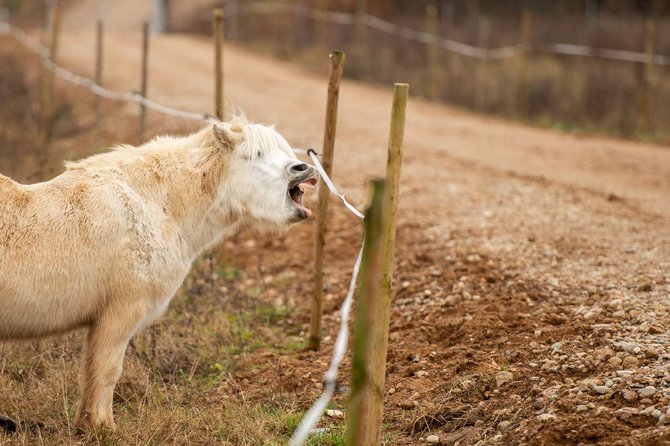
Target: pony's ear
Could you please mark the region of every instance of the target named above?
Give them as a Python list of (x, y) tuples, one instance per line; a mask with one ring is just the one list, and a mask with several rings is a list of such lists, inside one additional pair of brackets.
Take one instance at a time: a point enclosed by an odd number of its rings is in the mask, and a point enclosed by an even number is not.
[(213, 124), (212, 130), (216, 144), (220, 149), (229, 150), (233, 150), (241, 142), (242, 136), (242, 128), (232, 127), (225, 124)]

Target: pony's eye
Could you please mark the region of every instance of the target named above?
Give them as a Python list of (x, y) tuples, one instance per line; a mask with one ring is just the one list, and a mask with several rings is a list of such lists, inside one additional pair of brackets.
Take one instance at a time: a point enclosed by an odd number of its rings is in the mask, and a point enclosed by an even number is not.
[(258, 151), (257, 154), (257, 158), (261, 158), (262, 156), (262, 155), (261, 151)]

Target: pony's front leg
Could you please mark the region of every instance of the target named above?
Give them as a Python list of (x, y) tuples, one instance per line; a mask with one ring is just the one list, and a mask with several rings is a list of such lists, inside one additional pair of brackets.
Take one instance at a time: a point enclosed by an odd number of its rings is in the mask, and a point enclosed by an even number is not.
[(86, 347), (83, 353), (80, 374), (81, 395), (75, 418), (75, 427), (80, 428), (89, 427), (95, 429), (102, 426), (114, 430), (116, 427), (114, 423), (112, 406), (114, 389), (121, 373), (126, 349), (130, 339), (143, 317), (144, 313), (140, 307), (129, 306), (124, 308), (119, 306), (115, 308), (106, 308), (100, 317), (94, 322), (89, 331), (87, 339)]

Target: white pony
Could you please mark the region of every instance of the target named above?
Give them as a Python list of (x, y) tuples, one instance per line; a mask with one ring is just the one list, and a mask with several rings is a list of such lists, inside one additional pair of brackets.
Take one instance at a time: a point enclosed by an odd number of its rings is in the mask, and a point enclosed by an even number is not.
[(184, 138), (159, 137), (140, 147), (120, 146), (111, 151), (68, 164), (64, 173), (49, 181), (32, 185), (21, 185), (0, 174), (0, 340), (28, 339), (61, 333), (82, 327), (89, 328), (80, 374), (81, 396), (74, 424), (81, 427), (105, 426), (114, 429), (112, 401), (115, 386), (121, 373), (125, 351), (131, 337), (162, 314), (187, 274), (194, 259), (208, 247), (244, 227), (263, 232), (285, 231), (291, 223), (308, 218), (312, 212), (302, 204), (302, 193), (312, 189), (318, 179), (314, 167), (297, 160), (286, 140), (271, 127), (250, 123), (243, 118), (236, 118), (228, 123), (210, 126)]

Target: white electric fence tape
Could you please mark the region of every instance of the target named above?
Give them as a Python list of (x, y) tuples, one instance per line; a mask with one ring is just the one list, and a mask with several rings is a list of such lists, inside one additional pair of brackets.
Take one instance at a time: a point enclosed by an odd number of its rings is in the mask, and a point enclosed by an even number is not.
[[(348, 292), (340, 311), (340, 327), (334, 347), (330, 366), (325, 375), (324, 379), (325, 383), (323, 392), (304, 416), (290, 440), (289, 446), (302, 446), (321, 418), (336, 389), (338, 370), (347, 348), (349, 334), (348, 321), (361, 262), (364, 242), (363, 241), (354, 266)], [(316, 152), (310, 148), (306, 152), (313, 162), (331, 193), (339, 197), (347, 208), (360, 219), (364, 220), (364, 215), (351, 205), (337, 190), (319, 161)]]
[(312, 160), (315, 166), (316, 167), (325, 183), (331, 192), (332, 193), (340, 198), (345, 206), (355, 215), (360, 219), (364, 219), (364, 215), (360, 212), (347, 201), (343, 194), (341, 194), (338, 192), (320, 163), (317, 156), (316, 152), (312, 149), (308, 149), (307, 154)]
[(0, 22), (0, 34), (6, 34), (10, 35), (23, 45), (37, 54), (40, 58), (44, 67), (62, 80), (81, 87), (86, 88), (94, 94), (111, 100), (135, 102), (160, 113), (184, 119), (214, 123), (220, 122), (211, 115), (185, 111), (163, 105), (149, 99), (136, 92), (116, 92), (105, 88), (97, 84), (91, 79), (78, 75), (63, 67), (53, 62), (50, 58), (50, 52), (49, 48), (43, 46), (35, 39), (19, 28), (13, 26), (6, 22)]
[[(648, 63), (651, 55), (641, 52), (603, 48), (596, 48), (580, 45), (561, 43), (541, 43), (519, 44), (496, 48), (483, 48), (467, 44), (426, 32), (416, 30), (389, 22), (369, 14), (364, 14), (361, 19), (365, 25), (375, 30), (425, 44), (435, 44), (448, 51), (468, 57), (484, 60), (500, 60), (513, 58), (525, 53), (532, 52), (597, 58), (635, 63)], [(301, 5), (296, 5), (256, 2), (242, 5), (230, 3), (224, 7), (226, 18), (236, 16), (286, 14), (304, 15), (318, 21), (341, 25), (352, 25), (356, 23), (356, 14), (334, 12), (316, 8), (307, 8)], [(22, 36), (15, 36), (44, 57), (48, 57), (48, 49), (34, 42), (25, 41)], [(663, 66), (670, 66), (670, 56), (653, 54), (650, 59), (653, 64)], [(0, 33), (9, 33), (12, 26), (5, 22), (0, 22)], [(125, 98), (106, 96), (109, 92), (102, 91), (99, 95), (119, 100)], [(188, 119), (201, 119), (191, 116), (182, 116)]]
[[(103, 88), (92, 80), (75, 74), (68, 70), (54, 63), (50, 58), (50, 51), (22, 30), (13, 26), (6, 22), (0, 22), (0, 34), (7, 34), (11, 35), (24, 45), (38, 54), (46, 68), (65, 81), (89, 89), (92, 93), (112, 100), (133, 101), (164, 114), (186, 119), (216, 123), (220, 122), (211, 115), (189, 112), (162, 105), (150, 100), (136, 92), (116, 92)], [(348, 292), (340, 311), (341, 316), (340, 329), (337, 336), (330, 367), (326, 373), (324, 391), (304, 417), (290, 440), (290, 446), (302, 446), (322, 416), (336, 389), (337, 381), (337, 372), (346, 352), (349, 334), (348, 322), (361, 261), (363, 248), (361, 246), (354, 266)], [(360, 219), (364, 219), (364, 215), (355, 208), (345, 199), (344, 195), (339, 193), (323, 168), (314, 150), (308, 149), (294, 148), (294, 152), (300, 154), (307, 155), (311, 158), (325, 183), (331, 192), (342, 200), (345, 206)]]
[[(650, 57), (646, 53), (609, 49), (594, 48), (585, 46), (559, 43), (523, 45), (523, 44), (491, 49), (477, 47), (441, 37), (430, 33), (418, 31), (388, 22), (366, 13), (363, 17), (364, 24), (379, 31), (427, 44), (436, 44), (449, 51), (469, 57), (480, 59), (498, 60), (512, 58), (524, 53), (532, 51), (565, 55), (592, 57), (636, 63), (647, 63)], [(9, 24), (6, 20), (0, 20), (0, 34), (11, 35), (19, 42), (39, 55), (44, 66), (60, 78), (71, 83), (88, 89), (94, 94), (111, 100), (132, 101), (163, 114), (185, 119), (214, 123), (221, 123), (213, 115), (184, 111), (157, 103), (136, 92), (117, 92), (109, 90), (97, 84), (93, 80), (78, 75), (54, 63), (50, 58), (50, 51), (22, 30)], [(325, 375), (324, 391), (305, 415), (289, 442), (289, 446), (302, 446), (321, 418), (336, 389), (338, 369), (346, 351), (349, 336), (348, 321), (360, 266), (363, 248), (361, 247), (353, 269), (349, 290), (340, 310), (341, 320), (330, 366)], [(256, 2), (241, 6), (229, 5), (225, 7), (226, 17), (234, 15), (292, 13), (307, 15), (315, 20), (337, 24), (348, 25), (356, 23), (356, 15), (282, 4)], [(321, 165), (315, 151), (295, 148), (294, 152), (309, 156), (330, 191), (342, 200), (343, 204), (361, 220), (365, 216), (354, 207), (339, 193)], [(657, 65), (670, 66), (670, 57), (661, 55), (651, 55), (651, 62)]]
[[(369, 14), (362, 14), (362, 20), (365, 25), (378, 31), (426, 44), (435, 44), (448, 51), (468, 57), (484, 60), (500, 60), (513, 58), (525, 53), (533, 52), (575, 56), (582, 56), (636, 63), (647, 63), (650, 56), (643, 52), (598, 48), (581, 45), (558, 43), (541, 43), (519, 44), (496, 48), (483, 48), (467, 44), (426, 32), (416, 30), (389, 22)], [(317, 21), (341, 25), (354, 25), (357, 20), (356, 14), (337, 12), (283, 3), (252, 2), (242, 5), (231, 3), (224, 7), (225, 17), (241, 16), (256, 14), (291, 14), (307, 16)], [(670, 56), (654, 54), (651, 58), (652, 63), (663, 66), (670, 66)]]

